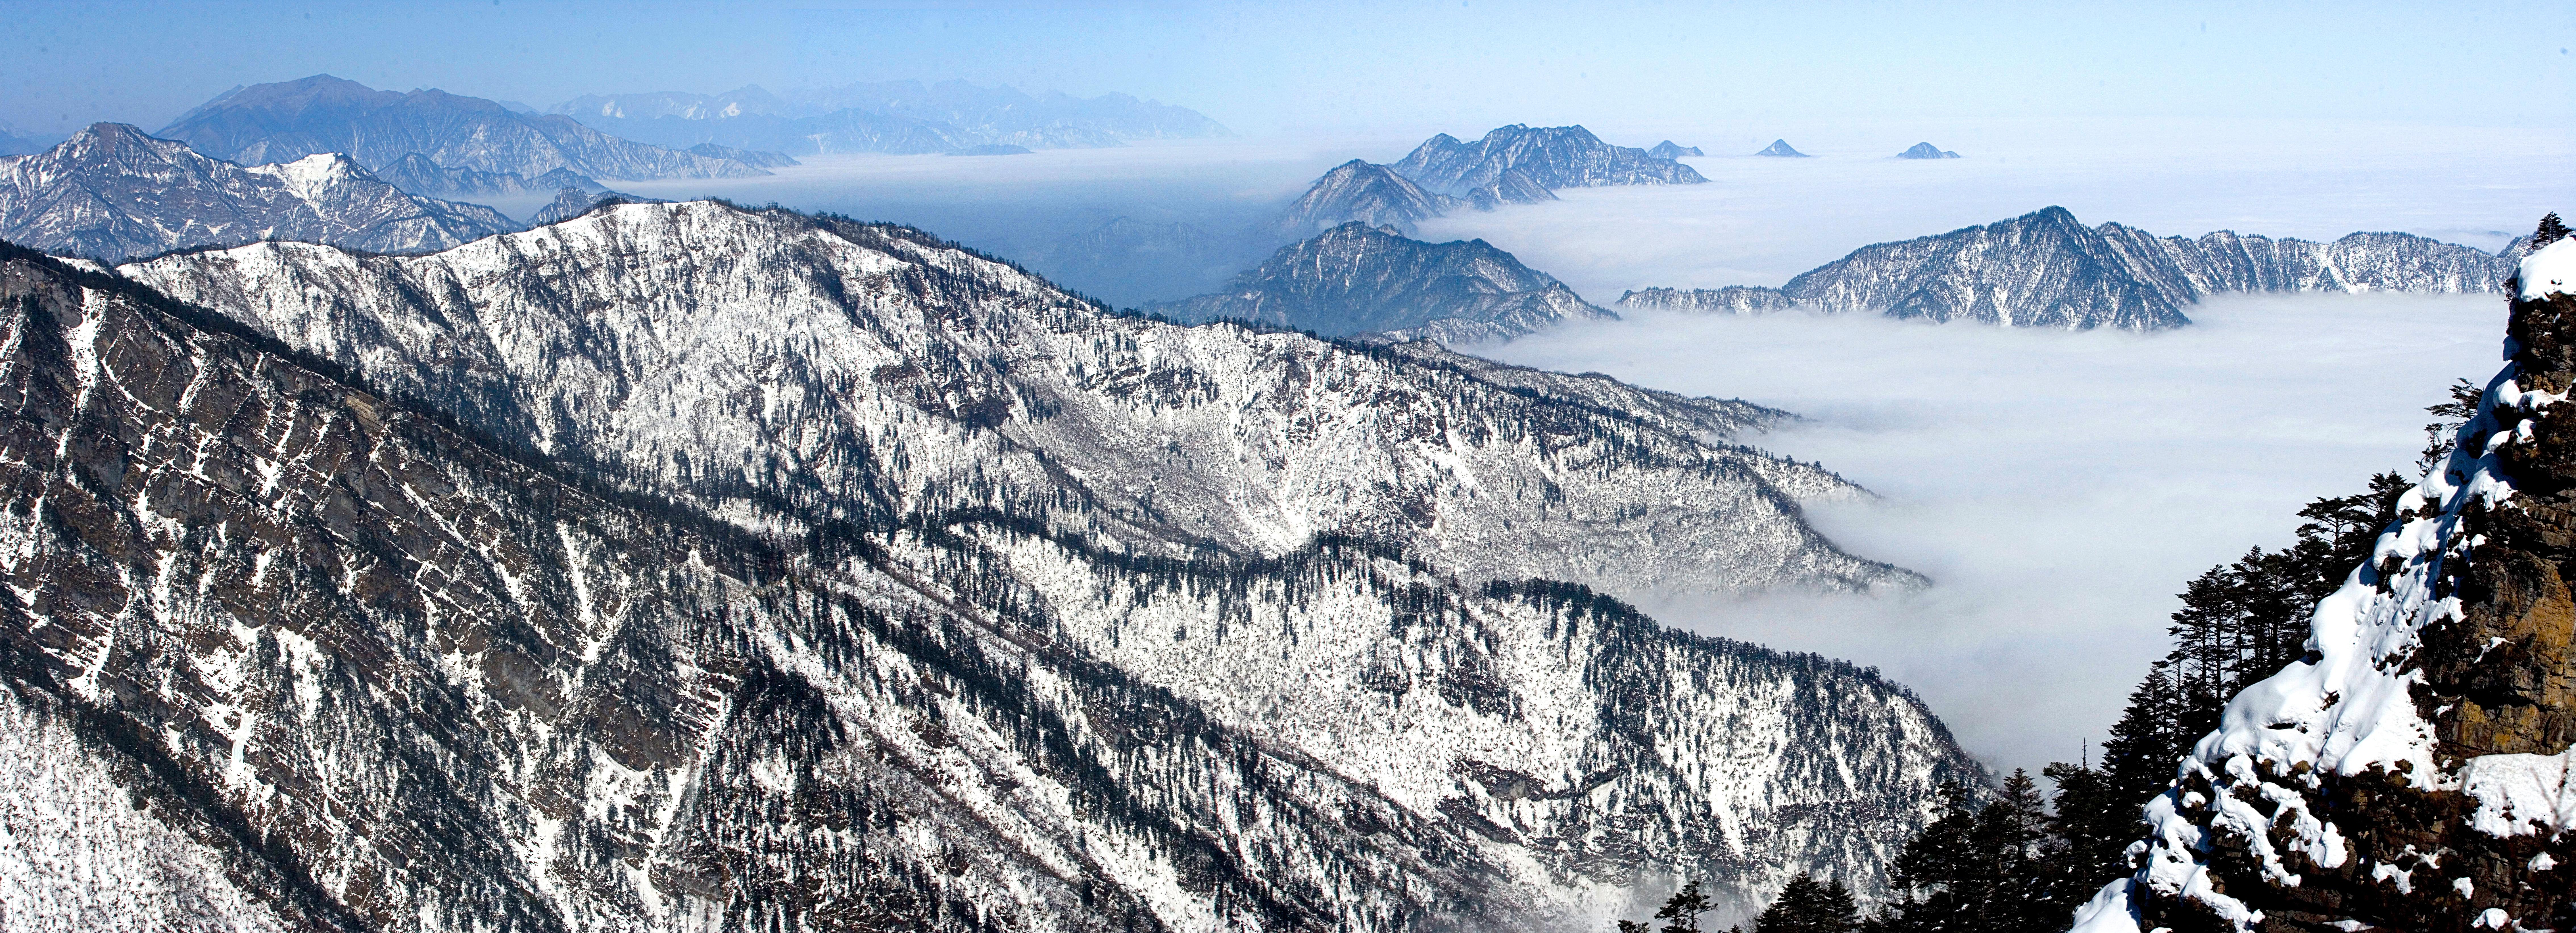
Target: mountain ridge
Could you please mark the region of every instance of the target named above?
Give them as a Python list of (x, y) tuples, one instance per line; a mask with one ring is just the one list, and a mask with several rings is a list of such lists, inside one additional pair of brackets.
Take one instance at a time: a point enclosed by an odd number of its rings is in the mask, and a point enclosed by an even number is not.
[(340, 152), (369, 167), (386, 166), (416, 151), (442, 167), (534, 177), (562, 168), (593, 178), (629, 179), (754, 177), (768, 172), (731, 159), (718, 159), (613, 137), (558, 115), (533, 116), (512, 111), (498, 103), (429, 89), (407, 92), (382, 91), (326, 74), (292, 81), (237, 87), (186, 113), (159, 132), (211, 156), (245, 162), (280, 161), (324, 152)]
[(517, 228), (492, 208), (411, 195), (338, 154), (313, 155), (288, 163), (246, 167), (200, 154), (183, 143), (148, 136), (130, 125), (94, 124), (44, 153), (0, 158), (0, 237), (64, 254), (113, 261), (182, 249), (280, 238), (322, 241), (374, 252), (437, 250)]
[(1615, 319), (1616, 315), (1588, 304), (1561, 283), (1480, 239), (1436, 244), (1409, 239), (1391, 227), (1372, 227), (1354, 220), (1283, 248), (1258, 266), (1235, 277), (1220, 291), (1183, 300), (1148, 304), (1145, 308), (1186, 320), (1243, 320), (1339, 337), (1366, 335), (1385, 340), (1433, 339), (1445, 344), (1507, 339), (1570, 320)]
[(2113, 222), (2087, 228), (2062, 207), (2049, 207), (2020, 217), (1910, 240), (1875, 244), (1797, 276), (1778, 289), (1748, 286), (1692, 290), (1652, 288), (1627, 291), (1615, 304), (1621, 308), (1744, 312), (1806, 307), (1829, 312), (1861, 311), (1937, 321), (1968, 320), (2017, 326), (2151, 330), (2190, 324), (2183, 309), (2211, 295), (2235, 292), (2321, 291), (2346, 292), (2385, 290), (2472, 293), (2500, 290), (2512, 260), (2467, 247), (2402, 233), (2354, 233), (2329, 243), (2215, 232), (2197, 238), (2161, 237)]

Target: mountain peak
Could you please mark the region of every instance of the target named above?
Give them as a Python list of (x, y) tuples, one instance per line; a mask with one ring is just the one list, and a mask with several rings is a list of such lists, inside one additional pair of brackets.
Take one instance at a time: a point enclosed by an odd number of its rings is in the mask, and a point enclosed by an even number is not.
[(1537, 199), (1512, 193), (1528, 186), (1506, 183), (1505, 174), (1518, 170), (1530, 185), (1547, 190), (1568, 187), (1704, 183), (1706, 179), (1685, 165), (1649, 155), (1645, 150), (1606, 144), (1580, 125), (1538, 128), (1517, 124), (1493, 129), (1473, 144), (1460, 143), (1443, 133), (1427, 141), (1390, 167), (1429, 191), (1485, 203), (1524, 203)]
[(1927, 142), (1921, 142), (1899, 153), (1897, 157), (1905, 159), (1953, 159), (1960, 158), (1958, 153), (1940, 149)]
[(1210, 294), (1156, 305), (1176, 317), (1192, 320), (1246, 320), (1310, 331), (1326, 336), (1372, 335), (1382, 339), (1405, 340), (1428, 337), (1445, 342), (1473, 342), (1514, 337), (1570, 320), (1617, 317), (1585, 302), (1552, 277), (1522, 265), (1514, 256), (1480, 239), (1433, 244), (1411, 239), (1393, 227), (1352, 220), (1280, 249), (1271, 258)]
[(1754, 155), (1770, 157), (1796, 157), (1801, 158), (1809, 156), (1791, 147), (1784, 139), (1776, 139), (1773, 143), (1756, 153)]

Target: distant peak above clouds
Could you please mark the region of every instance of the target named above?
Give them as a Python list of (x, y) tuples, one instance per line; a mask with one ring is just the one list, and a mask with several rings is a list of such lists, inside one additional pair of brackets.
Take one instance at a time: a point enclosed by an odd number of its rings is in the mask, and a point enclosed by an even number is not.
[[(1491, 211), (1505, 204), (1533, 204), (1558, 200), (1553, 190), (1568, 187), (1694, 184), (1708, 181), (1695, 170), (1646, 150), (1607, 144), (1582, 126), (1534, 128), (1518, 123), (1495, 129), (1471, 144), (1444, 133), (1433, 136), (1396, 163), (1382, 166), (1355, 159), (1328, 172), (1282, 215), (1276, 227), (1299, 237), (1352, 221), (1410, 232), (1418, 221), (1447, 214), (1462, 207)], [(1695, 156), (1697, 149), (1683, 149), (1667, 141), (1663, 145)]]

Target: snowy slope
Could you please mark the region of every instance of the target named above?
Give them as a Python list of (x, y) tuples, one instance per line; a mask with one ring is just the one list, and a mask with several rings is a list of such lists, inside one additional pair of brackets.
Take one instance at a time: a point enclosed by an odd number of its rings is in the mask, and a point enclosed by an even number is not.
[[(658, 487), (690, 490), (720, 511), (776, 509), (769, 496), (826, 497), (832, 508), (917, 516), (966, 507), (1020, 510), (1160, 554), (1205, 547), (1276, 556), (1325, 534), (1394, 539), (1469, 578), (1564, 578), (1622, 592), (1904, 585), (1913, 575), (1842, 553), (1799, 520), (1794, 499), (1856, 492), (1825, 472), (1636, 419), (1619, 408), (1568, 404), (1483, 382), (1462, 369), (1419, 364), (1299, 336), (1108, 317), (1021, 272), (908, 231), (697, 204), (629, 206), (423, 258), (378, 258), (286, 244), (167, 257), (123, 271), (545, 450), (581, 452)], [(1780, 416), (1741, 402), (1731, 406), (1740, 429)]]
[[(1094, 405), (1035, 375), (1109, 349), (1235, 366), (1106, 369), (1142, 450), (1197, 454), (1190, 395), (1228, 399), (1215, 421), (1267, 419), (1238, 386), (1250, 353), (1336, 399), (1303, 416), (1305, 442), (1375, 459), (1329, 411), (1491, 435), (1503, 414), (1548, 412), (1559, 452), (1579, 451), (1584, 418), (1619, 424), (1625, 453), (1581, 468), (1642, 482), (1676, 437), (1736, 425), (1759, 410), (1450, 359), (1428, 347), (1365, 352), (1297, 337), (1103, 317), (1008, 269), (907, 231), (697, 205), (625, 205), (494, 243), (501, 254), (366, 258), (291, 243), (161, 260), (128, 272), (242, 281), (276, 302), (244, 318), (364, 374), (393, 398), (330, 377), (338, 366), (115, 282), (24, 257), (0, 257), (0, 376), (21, 426), (0, 440), (14, 498), (0, 529), (0, 572), (30, 616), (0, 623), (20, 690), (124, 724), (177, 766), (128, 781), (185, 789), (275, 846), (260, 861), (367, 926), (405, 929), (682, 929), (836, 925), (928, 929), (1384, 929), (1542, 925), (1622, 905), (1628, 885), (1687, 872), (1740, 906), (1811, 866), (1870, 886), (1949, 780), (1977, 771), (1909, 692), (1847, 664), (1682, 635), (1565, 583), (1473, 583), (1390, 544), (1338, 536), (1262, 554), (1174, 546), (1183, 529), (1068, 507), (1083, 485), (1012, 495), (1015, 465), (1032, 456), (1074, 477)], [(425, 295), (476, 296), (438, 310), (475, 329), (407, 343), (436, 325), (355, 276), (373, 270)], [(771, 468), (767, 499), (729, 494), (726, 451)], [(523, 365), (571, 388), (524, 405), (501, 385)], [(1446, 441), (1458, 473), (1506, 483), (1505, 460)], [(977, 391), (1047, 402), (1043, 424), (976, 406)], [(317, 302), (296, 328), (280, 326), (289, 301)], [(870, 429), (830, 444), (805, 443), (855, 421)], [(615, 484), (671, 492), (680, 502), (607, 491)], [(958, 358), (997, 359), (989, 370), (940, 369)], [(47, 425), (97, 425), (79, 444)], [(521, 439), (563, 456), (507, 455)], [(1639, 414), (1585, 413), (1626, 398)], [(874, 357), (901, 336), (907, 360)]]
[(1621, 185), (1695, 184), (1707, 182), (1696, 171), (1673, 160), (1650, 155), (1646, 150), (1606, 144), (1582, 126), (1538, 127), (1516, 124), (1495, 129), (1471, 144), (1442, 133), (1431, 138), (1389, 168), (1428, 190), (1463, 198), (1478, 190), (1505, 184), (1514, 173), (1545, 189)]
[(113, 261), (183, 248), (276, 239), (307, 240), (378, 252), (437, 250), (516, 228), (506, 217), (486, 207), (412, 196), (382, 181), (341, 155), (314, 155), (285, 164), (245, 167), (199, 154), (181, 143), (147, 136), (129, 125), (97, 123), (45, 153), (0, 159), (0, 238), (51, 252)]

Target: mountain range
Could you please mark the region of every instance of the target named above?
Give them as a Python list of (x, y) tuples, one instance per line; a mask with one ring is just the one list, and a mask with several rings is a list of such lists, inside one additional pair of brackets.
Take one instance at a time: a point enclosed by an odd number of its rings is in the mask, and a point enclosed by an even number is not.
[[(18, 597), (0, 606), (1, 826), (95, 873), (22, 890), (13, 919), (74, 926), (127, 917), (179, 929), (507, 927), (860, 926), (917, 929), (1418, 929), (1581, 922), (1691, 876), (1739, 910), (1811, 867), (1875, 891), (1897, 846), (1936, 811), (1940, 783), (1983, 776), (1917, 699), (1870, 670), (1667, 630), (1598, 592), (1909, 587), (1921, 578), (1843, 553), (1802, 523), (1797, 500), (1860, 494), (1828, 473), (1724, 442), (1784, 413), (1475, 361), (1423, 343), (1366, 347), (1226, 325), (1187, 327), (1106, 313), (1014, 268), (909, 229), (701, 203), (621, 205), (422, 257), (371, 255), (294, 242), (175, 254), (97, 275), (10, 247), (0, 251), (0, 375), (17, 418), (1, 567)], [(100, 877), (146, 877), (109, 898)]]
[(751, 177), (768, 173), (750, 164), (645, 144), (603, 133), (563, 116), (517, 113), (496, 102), (433, 90), (381, 91), (327, 74), (297, 80), (235, 88), (184, 114), (156, 135), (185, 142), (204, 154), (241, 163), (284, 161), (320, 153), (342, 153), (370, 168), (385, 167), (415, 152), (443, 167), (534, 178), (561, 168), (591, 178), (630, 179)]
[(1410, 232), (1418, 221), (1465, 208), (1490, 211), (1504, 204), (1529, 204), (1557, 200), (1553, 189), (1569, 187), (1703, 183), (1707, 180), (1691, 168), (1639, 149), (1609, 145), (1580, 126), (1534, 128), (1517, 124), (1495, 129), (1471, 145), (1444, 134), (1433, 136), (1396, 163), (1381, 166), (1354, 159), (1323, 175), (1271, 225), (1278, 231), (1299, 238), (1352, 221)]
[(1569, 288), (1480, 239), (1436, 244), (1409, 239), (1393, 228), (1351, 222), (1282, 249), (1260, 265), (1237, 276), (1216, 292), (1179, 301), (1152, 303), (1145, 308), (1187, 321), (1236, 320), (1309, 331), (1327, 337), (1361, 336), (1398, 341), (1427, 338), (1446, 344), (1508, 339), (1567, 321), (1616, 317), (1585, 302)]
[(2355, 233), (2329, 243), (2215, 232), (2198, 238), (2160, 237), (2113, 222), (2089, 229), (2062, 207), (2050, 207), (2018, 218), (1900, 242), (1876, 244), (1795, 277), (1779, 289), (1741, 286), (1713, 290), (1641, 289), (1624, 293), (1618, 308), (1741, 312), (1807, 307), (1830, 312), (1867, 312), (1937, 321), (1970, 320), (2016, 327), (2157, 329), (2189, 324), (2184, 309), (2210, 295), (2245, 292), (2497, 292), (2512, 271), (2513, 259), (2405, 233)]
[(328, 242), (373, 252), (435, 251), (517, 228), (509, 219), (487, 207), (409, 195), (339, 154), (316, 155), (281, 164), (246, 167), (202, 155), (181, 142), (150, 137), (130, 125), (97, 123), (43, 153), (0, 158), (0, 238), (64, 255), (111, 261), (187, 248), (276, 239)]

